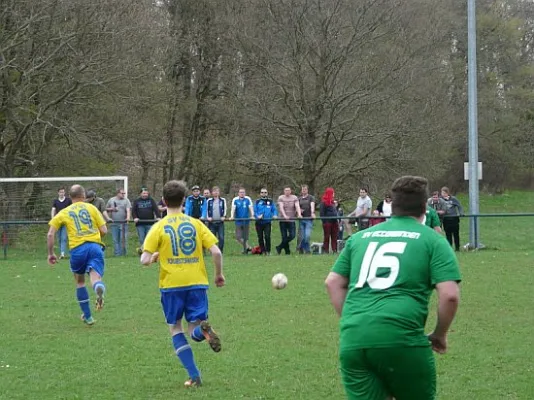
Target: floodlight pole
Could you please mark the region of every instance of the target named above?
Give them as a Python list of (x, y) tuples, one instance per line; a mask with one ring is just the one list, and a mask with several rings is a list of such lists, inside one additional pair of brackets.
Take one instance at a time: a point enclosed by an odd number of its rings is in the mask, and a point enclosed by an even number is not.
[[(475, 0), (467, 0), (468, 40), (468, 138), (468, 150), (469, 160), (468, 167), (469, 189), (469, 215), (479, 215), (479, 191), (478, 156), (478, 129), (477, 106), (477, 70), (476, 51), (477, 47), (476, 42), (476, 11)], [(472, 249), (479, 249), (479, 222), (477, 217), (469, 217), (469, 240), (468, 247)]]

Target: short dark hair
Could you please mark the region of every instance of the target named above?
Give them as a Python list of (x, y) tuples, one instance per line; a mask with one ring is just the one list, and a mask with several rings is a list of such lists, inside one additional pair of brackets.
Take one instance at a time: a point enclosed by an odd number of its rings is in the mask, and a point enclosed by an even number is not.
[(426, 203), (428, 196), (428, 182), (426, 178), (418, 176), (403, 176), (395, 180), (391, 188), (392, 198), (392, 214), (398, 216), (410, 216), (418, 218), (419, 217), (426, 213)]
[(432, 194), (432, 196), (439, 196), (440, 195), (439, 191), (433, 191)]
[(58, 192), (62, 190), (65, 191), (65, 187), (63, 186), (62, 186), (58, 188)]
[(69, 191), (69, 197), (72, 199), (85, 199), (85, 190), (83, 186), (76, 184), (71, 187)]
[(167, 206), (171, 208), (177, 208), (182, 206), (185, 196), (188, 191), (187, 185), (184, 181), (172, 180), (166, 183), (163, 188), (163, 198)]
[(367, 193), (369, 193), (368, 189), (365, 187), (360, 187), (360, 192), (362, 190), (366, 192)]

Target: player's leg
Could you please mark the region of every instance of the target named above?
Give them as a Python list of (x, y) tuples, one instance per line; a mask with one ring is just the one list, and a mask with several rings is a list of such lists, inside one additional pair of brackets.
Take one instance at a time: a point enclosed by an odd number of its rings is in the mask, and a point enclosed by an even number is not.
[(75, 248), (71, 251), (70, 268), (75, 280), (76, 286), (76, 297), (79, 305), (83, 313), (82, 315), (82, 319), (87, 325), (92, 325), (94, 321), (91, 314), (89, 302), (89, 295), (85, 283), (85, 273), (87, 272), (86, 265), (88, 255), (86, 245), (82, 245)]
[(93, 243), (86, 245), (88, 248), (88, 254), (87, 267), (90, 277), (92, 287), (97, 297), (95, 306), (97, 311), (101, 310), (104, 305), (104, 294), (106, 290), (106, 287), (102, 279), (104, 275), (105, 264), (104, 259), (104, 249), (98, 244)]
[(340, 371), (346, 395), (348, 400), (386, 400), (390, 398), (387, 388), (375, 373), (369, 369), (366, 360), (366, 350), (354, 350), (340, 349), (339, 357), (340, 361)]
[(217, 352), (221, 351), (221, 341), (219, 336), (213, 329), (208, 320), (208, 298), (206, 289), (193, 289), (187, 291), (187, 296), (184, 309), (185, 317), (189, 325), (189, 331), (192, 339), (197, 342), (208, 341), (209, 344), (213, 351)]
[(122, 255), (126, 257), (127, 252), (128, 242), (128, 233), (129, 227), (128, 223), (125, 223), (121, 225), (121, 243)]
[(371, 349), (367, 350), (367, 361), (373, 368), (384, 383), (391, 395), (397, 400), (434, 400), (436, 395), (436, 372), (434, 356), (430, 347), (415, 347), (393, 348)]
[(83, 314), (81, 317), (84, 322), (88, 325), (93, 325), (95, 321), (92, 317), (90, 308), (89, 299), (89, 294), (85, 285), (85, 278), (84, 274), (73, 273), (76, 284), (76, 297)]
[(161, 302), (166, 321), (169, 326), (170, 333), (172, 338), (173, 345), (176, 355), (189, 375), (189, 379), (185, 383), (185, 387), (201, 386), (201, 381), (200, 372), (195, 362), (192, 350), (183, 331), (182, 324), (182, 319), (186, 295), (186, 291), (175, 291), (171, 292), (161, 292)]

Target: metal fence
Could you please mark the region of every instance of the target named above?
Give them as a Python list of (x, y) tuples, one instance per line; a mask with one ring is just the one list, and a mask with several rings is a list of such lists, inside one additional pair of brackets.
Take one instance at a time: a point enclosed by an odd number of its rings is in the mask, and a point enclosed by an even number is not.
[[(469, 218), (479, 219), (479, 239), (485, 249), (505, 251), (528, 251), (534, 249), (533, 238), (534, 213), (492, 213), (494, 214), (461, 215), (459, 225), (460, 247), (462, 252), (468, 240)], [(348, 227), (354, 233), (363, 228), (384, 222), (388, 217), (370, 217), (358, 222), (354, 218), (342, 217), (325, 218), (277, 219), (270, 222), (271, 238), (270, 254), (276, 255), (279, 249), (283, 256), (286, 252), (278, 247), (282, 243), (283, 235), (282, 230), (287, 233), (285, 222), (294, 222), (294, 237), (289, 243), (290, 254), (298, 253), (304, 224), (311, 224), (310, 249), (311, 254), (325, 254), (323, 246), (327, 223), (338, 223), (336, 245), (340, 251), (344, 240), (349, 236)], [(48, 229), (48, 221), (0, 221), (4, 259), (28, 256), (46, 257), (46, 236)], [(227, 220), (222, 223), (224, 232), (224, 255), (254, 254), (236, 240), (236, 234), (242, 235), (242, 230), (236, 227), (236, 223), (248, 222), (248, 247), (253, 249), (259, 245), (259, 238), (256, 220), (243, 219)], [(113, 225), (127, 226), (127, 233), (122, 236), (126, 256), (137, 256), (140, 245), (135, 223), (125, 221), (108, 223), (108, 233), (104, 239), (107, 257), (113, 257), (116, 253), (111, 232)], [(330, 240), (328, 252), (332, 250), (332, 240)], [(56, 237), (56, 249), (59, 244)], [(289, 239), (293, 236), (290, 231)]]

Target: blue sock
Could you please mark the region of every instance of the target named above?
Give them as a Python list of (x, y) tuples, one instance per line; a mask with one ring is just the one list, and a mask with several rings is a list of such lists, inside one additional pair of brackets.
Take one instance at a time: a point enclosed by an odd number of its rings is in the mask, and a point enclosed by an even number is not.
[(195, 363), (193, 353), (191, 348), (187, 341), (186, 336), (182, 333), (178, 333), (172, 337), (173, 344), (175, 349), (175, 351), (182, 364), (187, 371), (191, 379), (194, 379), (200, 376), (200, 373)]
[(86, 287), (76, 288), (76, 294), (78, 302), (86, 320), (90, 318), (91, 318), (91, 314), (89, 302), (89, 295), (87, 290)]
[(202, 335), (201, 327), (199, 326), (197, 326), (191, 334), (191, 338), (196, 342), (201, 342), (205, 340), (205, 338), (203, 334)]
[(104, 294), (106, 289), (105, 286), (105, 285), (102, 281), (98, 281), (93, 284), (93, 289), (95, 293), (97, 293), (97, 289), (100, 288), (102, 289), (102, 294)]

